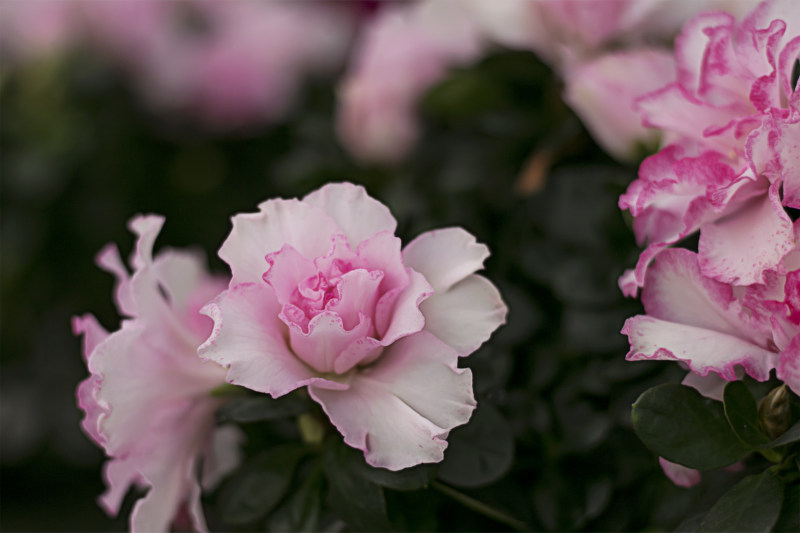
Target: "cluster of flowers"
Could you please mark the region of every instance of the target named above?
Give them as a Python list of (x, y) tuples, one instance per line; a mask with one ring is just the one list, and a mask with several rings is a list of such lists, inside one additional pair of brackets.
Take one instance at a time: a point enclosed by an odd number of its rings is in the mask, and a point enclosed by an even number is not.
[(283, 118), (292, 108), (302, 83), (307, 77), (334, 71), (343, 64), (362, 10), (357, 4), (319, 1), (297, 2), (283, 0), (214, 2), (199, 0), (176, 2), (165, 0), (119, 0), (98, 2), (75, 0), (40, 0), (32, 1), (5, 1), (0, 7), (0, 51), (8, 64), (45, 57), (74, 48), (82, 48), (105, 57), (128, 73), (137, 91), (150, 107), (161, 112), (193, 119), (209, 129), (227, 131), (255, 126)]
[(109, 334), (89, 315), (74, 319), (74, 332), (83, 334), (85, 355), (91, 376), (80, 385), (77, 398), (85, 416), (82, 427), (111, 457), (103, 470), (108, 489), (100, 501), (109, 513), (116, 514), (130, 485), (151, 489), (134, 507), (130, 525), (134, 531), (166, 531), (178, 520), (198, 530), (206, 530), (200, 500), (201, 487), (209, 487), (238, 464), (241, 435), (237, 427), (215, 426), (214, 412), (227, 400), (217, 391), (227, 383), (279, 397), (302, 387), (320, 405), (347, 444), (363, 451), (369, 465), (394, 470), (442, 460), (449, 430), (468, 422), (475, 407), (471, 371), (458, 368), (459, 357), (470, 355), (505, 321), (506, 307), (494, 285), (477, 273), (489, 250), (463, 229), (450, 228), (424, 233), (403, 247), (395, 233), (396, 222), (386, 206), (368, 196), (362, 187), (346, 183), (327, 185), (300, 200), (273, 199), (260, 204), (258, 213), (235, 215), (231, 232), (218, 254), (232, 269), (228, 279), (208, 275), (201, 254), (167, 249), (153, 257), (153, 246), (164, 220), (157, 216), (138, 216), (129, 225), (138, 238), (129, 274), (115, 247), (108, 247), (98, 256), (98, 263), (117, 277), (115, 300), (124, 319), (119, 330)]
[[(638, 177), (620, 199), (619, 206), (631, 212), (638, 241), (645, 247), (634, 270), (628, 271), (619, 281), (624, 293), (634, 296), (640, 287), (646, 315), (629, 318), (622, 331), (631, 341), (627, 360), (679, 360), (691, 371), (684, 383), (713, 398), (720, 399), (724, 383), (749, 375), (759, 381), (769, 380), (771, 371), (794, 392), (800, 394), (800, 254), (797, 238), (799, 227), (792, 216), (800, 206), (800, 88), (797, 77), (800, 70), (800, 9), (792, 1), (767, 0), (740, 20), (721, 12), (702, 13), (688, 22), (675, 42), (674, 80), (632, 102), (647, 125), (661, 130), (663, 147), (641, 164)], [(669, 475), (681, 485), (696, 483), (700, 476), (661, 461)], [(699, 236), (698, 252), (672, 247), (696, 232)], [(625, 56), (618, 56), (619, 68), (624, 68)]]

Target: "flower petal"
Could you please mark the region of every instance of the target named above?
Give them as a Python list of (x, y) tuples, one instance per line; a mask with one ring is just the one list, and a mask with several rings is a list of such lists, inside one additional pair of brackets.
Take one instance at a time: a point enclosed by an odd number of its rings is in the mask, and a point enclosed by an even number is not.
[(342, 434), (347, 444), (364, 451), (368, 464), (391, 470), (398, 470), (422, 463), (441, 461), (447, 444), (444, 439), (451, 429), (468, 422), (475, 405), (472, 389), (472, 377), (469, 369), (457, 369), (457, 355), (454, 350), (426, 331), (399, 340), (388, 348), (372, 368), (365, 369), (353, 377), (350, 390), (344, 391), (323, 390), (313, 385), (309, 387), (310, 396), (319, 403)]
[(753, 199), (729, 216), (704, 226), (701, 232), (699, 247), (700, 264), (704, 275), (732, 284), (747, 285), (764, 282), (764, 272), (776, 268), (784, 256), (794, 248), (795, 240), (791, 221), (782, 209), (778, 195), (778, 182), (771, 185), (769, 195)]
[(666, 360), (681, 361), (687, 363), (692, 371), (705, 376), (711, 371), (718, 373), (722, 378), (731, 381), (736, 379), (735, 365), (741, 365), (749, 375), (760, 381), (768, 380), (770, 371), (777, 365), (777, 354), (736, 336), (719, 332), (640, 315), (628, 319), (621, 332), (628, 336), (631, 348), (626, 357), (628, 361), (649, 360)]
[(330, 248), (333, 236), (341, 231), (333, 220), (321, 210), (307, 203), (295, 199), (289, 200), (277, 199), (267, 201), (259, 205), (260, 212), (235, 215), (232, 220), (233, 229), (219, 250), (219, 256), (231, 267), (232, 275), (231, 286), (247, 282), (261, 282), (262, 276), (268, 269), (264, 257), (268, 254), (280, 250), (286, 243), (310, 260), (326, 254)]
[[(425, 324), (425, 318), (419, 307), (422, 302), (432, 294), (433, 290), (423, 275), (407, 267), (409, 283), (393, 301), (390, 312), (383, 308), (384, 299), (379, 300), (376, 309), (376, 324), (382, 345), (388, 346), (400, 338), (421, 331)], [(390, 316), (390, 321), (386, 327), (382, 329), (381, 316)]]
[(798, 334), (792, 340), (786, 348), (782, 350), (779, 356), (777, 371), (777, 377), (785, 383), (796, 394), (800, 394), (800, 334)]
[(402, 252), (404, 264), (422, 274), (435, 291), (443, 291), (475, 272), (483, 268), (483, 263), (489, 255), (488, 249), (484, 244), (477, 243), (475, 237), (461, 228), (447, 228), (439, 230), (431, 231), (421, 234), (407, 245)]
[(462, 355), (470, 354), (486, 341), (499, 326), (505, 323), (505, 318), (508, 310), (495, 286), (482, 276), (473, 274), (443, 292), (436, 292), (429, 298), (420, 304), (420, 309), (425, 317), (425, 330), (431, 332)]
[(698, 470), (686, 467), (669, 461), (659, 456), (659, 462), (661, 467), (665, 474), (675, 485), (688, 488), (697, 484), (701, 481), (701, 475)]
[(285, 340), (285, 328), (278, 318), (281, 309), (271, 288), (265, 284), (246, 283), (235, 286), (223, 293), (213, 302), (204, 307), (201, 312), (214, 320), (214, 329), (210, 337), (198, 350), (200, 357), (228, 368), (227, 382), (278, 397), (297, 388), (311, 383), (343, 389), (348, 386), (318, 377), (289, 350)]
[(388, 231), (391, 235), (395, 231), (397, 223), (388, 208), (380, 202), (369, 196), (364, 187), (348, 183), (337, 183), (326, 185), (303, 198), (303, 202), (313, 205), (331, 217), (338, 225), (347, 237), (350, 246), (354, 249), (365, 239), (381, 231)]

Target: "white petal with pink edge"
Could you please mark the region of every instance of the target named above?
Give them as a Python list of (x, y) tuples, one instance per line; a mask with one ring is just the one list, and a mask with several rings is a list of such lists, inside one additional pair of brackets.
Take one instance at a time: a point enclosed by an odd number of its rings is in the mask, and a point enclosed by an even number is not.
[(311, 396), (319, 403), (342, 434), (347, 444), (364, 451), (368, 464), (397, 471), (417, 464), (441, 461), (446, 444), (445, 439), (450, 430), (468, 421), (475, 406), (472, 390), (472, 377), (469, 369), (457, 369), (458, 354), (430, 333), (421, 332), (401, 339), (386, 349), (373, 367), (363, 370), (352, 378), (350, 389), (344, 392), (320, 389), (312, 385), (309, 389)]
[(474, 236), (460, 228), (445, 228), (445, 229), (430, 231), (422, 234), (405, 246), (402, 253), (404, 264), (422, 274), (435, 291), (443, 291), (462, 280), (471, 274), (483, 268), (483, 263), (489, 255), (488, 247), (477, 242)]

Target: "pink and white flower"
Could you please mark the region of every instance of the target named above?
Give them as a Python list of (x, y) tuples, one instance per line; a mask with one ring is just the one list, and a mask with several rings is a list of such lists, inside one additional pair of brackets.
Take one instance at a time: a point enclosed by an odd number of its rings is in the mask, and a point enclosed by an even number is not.
[(705, 13), (689, 21), (676, 42), (677, 80), (637, 100), (645, 123), (662, 131), (666, 148), (643, 163), (638, 178), (620, 199), (620, 207), (632, 211), (638, 241), (648, 245), (635, 269), (620, 280), (624, 293), (633, 295), (644, 282), (647, 265), (660, 250), (700, 230), (700, 264), (703, 274), (725, 283), (744, 285), (764, 282), (766, 272), (780, 268), (781, 260), (795, 245), (795, 233), (784, 207), (800, 207), (797, 163), (800, 158), (800, 91), (791, 86), (791, 74), (800, 54), (800, 11), (793, 2), (776, 0), (762, 3), (740, 23), (727, 13)]
[(202, 484), (209, 487), (238, 463), (239, 431), (231, 427), (214, 428), (214, 413), (224, 400), (211, 396), (210, 391), (224, 383), (225, 369), (197, 358), (196, 349), (212, 329), (212, 322), (198, 313), (201, 306), (225, 287), (225, 280), (212, 277), (206, 272), (201, 255), (192, 252), (167, 250), (152, 258), (153, 245), (164, 219), (156, 216), (141, 216), (133, 219), (129, 225), (139, 238), (132, 259), (133, 275), (129, 275), (115, 246), (106, 247), (98, 257), (98, 263), (117, 277), (115, 300), (121, 314), (126, 317), (118, 331), (108, 334), (90, 314), (73, 320), (75, 334), (83, 334), (84, 353), (91, 375), (78, 388), (78, 402), (85, 415), (82, 428), (110, 457), (103, 470), (108, 491), (99, 500), (109, 514), (116, 514), (130, 486), (150, 489), (147, 495), (137, 502), (131, 517), (131, 530), (136, 531), (168, 531), (176, 518), (188, 512), (193, 528), (206, 530), (200, 499), (201, 488), (196, 470), (203, 465)]
[[(636, 316), (627, 320), (622, 330), (628, 337), (631, 349), (626, 357), (629, 361), (648, 360), (670, 360), (684, 362), (692, 372), (700, 376), (715, 374), (727, 381), (739, 379), (741, 370), (758, 381), (768, 380), (771, 370), (795, 392), (800, 392), (800, 253), (794, 250), (785, 257), (781, 264), (783, 274), (768, 272), (766, 283), (742, 287), (726, 284), (703, 275), (699, 255), (683, 249), (669, 249), (660, 253), (647, 273), (642, 298), (647, 315)], [(714, 394), (698, 384), (692, 384), (706, 394)]]
[(452, 228), (424, 233), (401, 249), (401, 240), (393, 234), (397, 224), (386, 206), (370, 197), (362, 187), (346, 183), (327, 185), (300, 200), (273, 199), (260, 204), (258, 213), (235, 215), (231, 232), (218, 254), (232, 267), (230, 288), (201, 311), (214, 319), (214, 331), (198, 352), (202, 357), (228, 367), (227, 382), (277, 397), (306, 386), (311, 397), (321, 405), (348, 445), (363, 450), (370, 465), (395, 470), (442, 459), (449, 430), (468, 421), (475, 406), (470, 370), (458, 368), (458, 359), (476, 350), (504, 320), (507, 309), (494, 285), (474, 272), (481, 268), (489, 250), (462, 229)]
[(473, 61), (483, 49), (477, 26), (467, 15), (459, 0), (427, 0), (411, 4), (385, 7), (367, 24), (350, 61), (350, 65), (339, 90), (339, 105), (337, 124), (339, 136), (346, 148), (358, 158), (369, 162), (396, 163), (410, 151), (419, 134), (416, 104), (424, 92), (445, 77), (450, 68)]

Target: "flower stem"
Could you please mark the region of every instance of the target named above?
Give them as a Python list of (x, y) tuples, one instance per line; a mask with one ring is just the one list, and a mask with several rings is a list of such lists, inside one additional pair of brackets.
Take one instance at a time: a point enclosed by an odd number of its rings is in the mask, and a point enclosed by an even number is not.
[(495, 520), (519, 531), (523, 531), (527, 530), (525, 524), (521, 521), (512, 517), (473, 498), (453, 488), (435, 480), (430, 483), (433, 488), (448, 496), (468, 508), (478, 513)]

